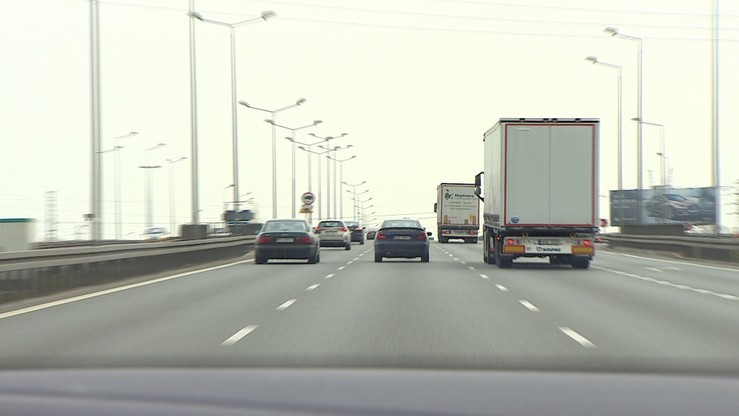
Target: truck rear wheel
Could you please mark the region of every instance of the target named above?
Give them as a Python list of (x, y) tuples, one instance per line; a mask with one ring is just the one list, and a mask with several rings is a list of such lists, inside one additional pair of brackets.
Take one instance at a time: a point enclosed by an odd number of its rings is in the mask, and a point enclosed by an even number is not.
[(588, 269), (590, 265), (590, 260), (588, 259), (575, 259), (577, 260), (573, 260), (571, 264), (574, 269)]

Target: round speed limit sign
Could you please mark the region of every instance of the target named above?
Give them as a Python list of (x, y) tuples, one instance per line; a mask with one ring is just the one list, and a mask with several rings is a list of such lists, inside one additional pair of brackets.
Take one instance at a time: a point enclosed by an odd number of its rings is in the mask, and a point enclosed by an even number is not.
[(312, 205), (315, 201), (315, 195), (311, 192), (306, 192), (301, 195), (301, 202), (306, 205)]

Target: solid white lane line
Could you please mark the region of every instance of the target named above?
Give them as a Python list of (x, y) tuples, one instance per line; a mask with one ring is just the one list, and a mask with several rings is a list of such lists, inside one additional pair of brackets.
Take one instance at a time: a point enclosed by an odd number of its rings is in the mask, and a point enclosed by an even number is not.
[(292, 305), (298, 300), (294, 298), (295, 299), (291, 299), (285, 302), (276, 308), (276, 310), (284, 310), (288, 308)]
[(533, 312), (539, 312), (539, 309), (534, 305), (529, 302), (530, 301), (524, 300), (518, 300), (522, 305), (528, 309)]
[(660, 269), (651, 267), (645, 267), (645, 269), (657, 272), (664, 272)]
[(652, 258), (622, 253), (614, 253), (605, 251), (601, 251), (600, 253), (612, 255), (617, 255), (640, 259), (645, 260), (655, 261), (680, 265), (719, 270), (735, 272), (739, 271), (737, 268), (732, 268), (716, 266), (704, 265), (695, 263), (691, 263), (686, 261), (678, 261)]
[(484, 274), (480, 274), (480, 277), (484, 279), (489, 279), (489, 278), (488, 276)]
[(331, 273), (327, 275), (323, 278), (325, 279), (329, 279), (333, 277), (334, 276), (336, 275), (333, 273)]
[(345, 266), (342, 266), (337, 269), (339, 271), (346, 269), (345, 268)]
[(306, 291), (310, 291), (315, 289), (316, 288), (320, 286), (320, 284), (314, 284), (305, 289)]
[(676, 271), (680, 271), (681, 269), (679, 267), (669, 266), (664, 268), (667, 270)]
[(128, 285), (104, 290), (97, 292), (72, 297), (16, 310), (3, 313), (0, 313), (0, 319), (3, 319), (62, 305), (110, 294), (120, 292), (126, 290), (145, 286), (192, 275), (242, 264), (254, 261), (252, 260), (245, 260), (218, 266), (186, 272)]
[(595, 346), (592, 342), (575, 331), (567, 327), (559, 327), (560, 330), (568, 336), (577, 342), (582, 346), (586, 348), (595, 348)]
[(508, 292), (508, 289), (504, 286), (500, 284), (496, 284), (495, 286), (500, 290), (504, 292)]
[(638, 275), (596, 266), (592, 266), (593, 268), (604, 271), (644, 281), (658, 284), (663, 286), (667, 286), (683, 290), (691, 291), (700, 294), (718, 297), (723, 299), (735, 301), (739, 299), (737, 296), (729, 294), (718, 293), (707, 289), (696, 288), (682, 284), (678, 284), (671, 282)]
[(230, 346), (234, 344), (256, 329), (259, 326), (255, 325), (251, 325), (242, 329), (221, 343), (222, 346)]

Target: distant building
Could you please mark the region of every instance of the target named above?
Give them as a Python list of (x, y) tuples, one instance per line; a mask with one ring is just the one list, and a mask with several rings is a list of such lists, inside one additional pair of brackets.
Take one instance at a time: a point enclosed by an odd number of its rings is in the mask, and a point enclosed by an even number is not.
[(32, 241), (34, 219), (25, 218), (0, 218), (0, 252), (7, 251), (17, 251), (30, 250)]

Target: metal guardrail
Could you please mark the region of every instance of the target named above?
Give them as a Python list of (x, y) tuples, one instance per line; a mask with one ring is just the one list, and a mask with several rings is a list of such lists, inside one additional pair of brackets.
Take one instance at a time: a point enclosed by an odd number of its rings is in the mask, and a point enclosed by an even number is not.
[(735, 263), (739, 263), (739, 238), (720, 238), (705, 236), (653, 236), (639, 235), (610, 234), (602, 236), (610, 246), (616, 248), (620, 247), (671, 252), (686, 257), (714, 260)]
[(153, 242), (144, 242), (78, 247), (53, 248), (18, 252), (8, 252), (0, 253), (0, 303), (18, 299), (42, 295), (82, 286), (97, 284), (176, 269), (188, 266), (242, 256), (252, 249), (255, 236), (242, 236), (197, 240)]

